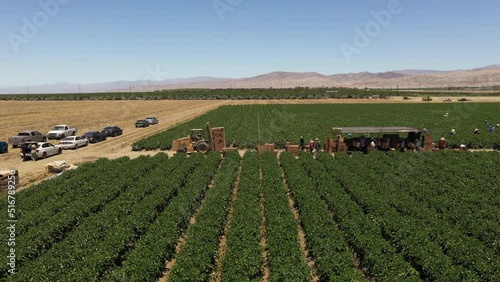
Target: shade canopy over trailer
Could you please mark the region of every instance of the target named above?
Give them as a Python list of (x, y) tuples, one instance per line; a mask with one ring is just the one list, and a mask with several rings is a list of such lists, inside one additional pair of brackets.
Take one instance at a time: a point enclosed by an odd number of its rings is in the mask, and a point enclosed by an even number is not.
[(333, 131), (341, 134), (344, 133), (351, 133), (355, 134), (364, 133), (368, 133), (372, 134), (376, 133), (380, 134), (381, 133), (408, 133), (410, 132), (419, 133), (421, 130), (415, 128), (407, 127), (332, 127)]
[[(432, 137), (427, 130), (421, 130), (416, 128), (401, 126), (395, 126), (391, 127), (332, 127), (333, 133), (338, 136), (337, 140), (328, 139), (325, 145), (325, 149), (329, 152), (338, 152), (343, 151), (365, 149), (368, 147), (367, 142), (353, 136), (353, 134), (359, 134), (363, 135), (368, 134), (375, 134), (383, 138), (377, 137), (378, 143), (376, 143), (375, 148), (384, 150), (397, 149), (403, 148), (403, 150), (408, 147), (413, 148), (419, 148), (423, 144), (422, 150), (432, 150)], [(403, 132), (408, 134), (406, 138), (400, 136)], [(342, 137), (343, 134), (348, 134), (347, 138)], [(418, 141), (421, 143), (417, 145)], [(367, 144), (364, 146), (361, 144)]]

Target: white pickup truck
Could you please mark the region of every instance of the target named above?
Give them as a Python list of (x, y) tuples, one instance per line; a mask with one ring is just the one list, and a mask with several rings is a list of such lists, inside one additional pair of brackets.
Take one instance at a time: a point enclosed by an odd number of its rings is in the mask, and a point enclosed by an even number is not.
[(49, 139), (61, 139), (67, 136), (72, 136), (76, 135), (77, 131), (77, 128), (71, 128), (67, 125), (55, 125), (52, 130), (48, 132), (47, 137)]

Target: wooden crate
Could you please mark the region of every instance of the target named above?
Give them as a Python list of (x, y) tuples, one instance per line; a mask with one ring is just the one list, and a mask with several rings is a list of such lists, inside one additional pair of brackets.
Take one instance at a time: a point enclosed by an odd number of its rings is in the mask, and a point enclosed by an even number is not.
[(277, 150), (275, 150), (275, 146), (276, 145), (267, 143), (262, 145), (262, 144), (257, 146), (257, 152), (259, 156), (263, 154), (265, 152), (272, 152), (276, 154), (277, 154)]
[(287, 147), (286, 145), (285, 151), (290, 152), (294, 155), (297, 156), (299, 156), (299, 146), (297, 145), (288, 145)]

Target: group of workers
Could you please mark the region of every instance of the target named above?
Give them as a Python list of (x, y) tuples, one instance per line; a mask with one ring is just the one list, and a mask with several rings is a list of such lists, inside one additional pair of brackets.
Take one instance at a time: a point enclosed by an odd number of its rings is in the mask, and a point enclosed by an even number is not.
[[(315, 153), (321, 150), (321, 144), (318, 137), (313, 142), (312, 138), (309, 142), (307, 147), (310, 153)], [(305, 149), (305, 141), (303, 136), (300, 137), (299, 145), (299, 149), (302, 151), (306, 150)]]
[[(421, 147), (421, 142), (418, 137), (413, 140), (406, 138), (391, 138), (387, 137), (379, 138), (372, 138), (361, 136), (360, 138), (345, 140), (350, 150), (358, 150), (367, 155), (368, 149), (376, 149), (384, 151), (396, 150), (405, 151), (405, 150), (420, 151)], [(312, 138), (306, 146), (310, 153), (315, 153), (321, 150), (322, 145), (317, 137), (314, 141)], [(445, 150), (447, 145), (445, 137), (444, 136), (439, 139), (438, 144), (438, 150)], [(496, 128), (500, 127), (500, 124), (491, 124), (486, 120), (485, 122), (488, 126), (488, 130), (491, 134)], [(300, 135), (299, 148), (303, 152), (306, 148), (304, 137)], [(457, 134), (456, 130), (453, 127), (448, 134), (455, 135)], [(480, 130), (477, 127), (472, 134), (480, 135)], [(460, 145), (460, 149), (465, 149), (465, 145)], [(423, 134), (428, 133), (427, 129), (424, 129)], [(349, 137), (352, 137), (352, 134), (348, 134)]]
[[(484, 124), (488, 125), (487, 129), (489, 133), (493, 133), (495, 129), (496, 128), (500, 127), (500, 124), (488, 124), (490, 123), (486, 120), (485, 120)], [(473, 134), (478, 135), (482, 134), (481, 133), (479, 129), (480, 128), (476, 128), (473, 132)], [(455, 129), (453, 128), (451, 128), (449, 134), (452, 135), (456, 135), (457, 133)]]

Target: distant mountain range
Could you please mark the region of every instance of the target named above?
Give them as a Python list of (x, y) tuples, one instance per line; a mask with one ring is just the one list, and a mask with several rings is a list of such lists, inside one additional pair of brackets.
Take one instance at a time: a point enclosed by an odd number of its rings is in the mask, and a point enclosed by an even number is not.
[(299, 86), (324, 87), (391, 88), (430, 88), (455, 87), (474, 87), (500, 85), (500, 64), (465, 70), (442, 71), (432, 70), (420, 70), (412, 69), (375, 73), (366, 72), (325, 75), (314, 72), (273, 72), (253, 77), (236, 79), (212, 77), (201, 77), (169, 79), (158, 81), (147, 80), (127, 81), (120, 81), (86, 84), (61, 83), (24, 87), (12, 87), (0, 88), (0, 94), (24, 94), (28, 92), (33, 93), (84, 93), (107, 92), (124, 92), (129, 91), (138, 92), (165, 89), (193, 88), (291, 88)]

